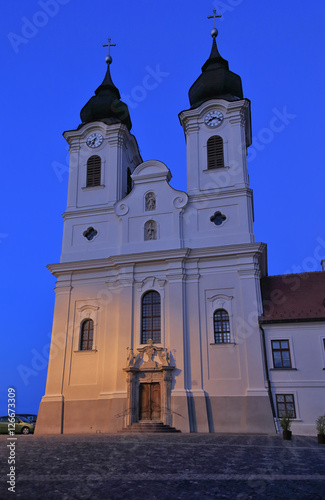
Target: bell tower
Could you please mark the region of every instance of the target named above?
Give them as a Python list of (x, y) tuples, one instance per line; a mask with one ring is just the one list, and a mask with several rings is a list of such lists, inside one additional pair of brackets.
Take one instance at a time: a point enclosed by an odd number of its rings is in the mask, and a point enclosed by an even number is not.
[[(195, 210), (198, 219), (196, 224), (191, 223), (187, 231), (198, 241), (204, 238), (207, 245), (207, 235), (212, 224), (219, 226), (224, 225), (222, 244), (245, 243), (254, 243), (252, 192), (249, 185), (246, 156), (248, 147), (251, 143), (251, 122), (250, 101), (243, 97), (241, 77), (230, 71), (228, 63), (219, 53), (216, 41), (218, 31), (215, 26), (216, 15), (214, 10), (214, 24), (211, 34), (213, 41), (210, 55), (202, 68), (202, 73), (190, 88), (189, 93), (190, 109), (180, 112), (179, 118), (185, 134), (187, 149), (187, 191), (190, 201), (188, 209), (192, 219)], [(193, 235), (195, 228), (197, 235)], [(212, 244), (216, 245), (215, 238)]]
[[(114, 205), (117, 201), (123, 198), (132, 190), (132, 173), (142, 160), (135, 137), (130, 132), (132, 125), (127, 105), (120, 100), (120, 92), (111, 79), (110, 67), (112, 60), (110, 49), (114, 45), (109, 37), (108, 42), (102, 46), (108, 47), (108, 54), (106, 58), (107, 70), (103, 81), (90, 99), (80, 111), (81, 123), (76, 130), (67, 131), (63, 134), (70, 147), (70, 159), (67, 209), (64, 215), (64, 229), (61, 262), (94, 258), (99, 258), (107, 256), (106, 250), (114, 241), (115, 222)], [(90, 248), (88, 243), (90, 239), (94, 240)]]

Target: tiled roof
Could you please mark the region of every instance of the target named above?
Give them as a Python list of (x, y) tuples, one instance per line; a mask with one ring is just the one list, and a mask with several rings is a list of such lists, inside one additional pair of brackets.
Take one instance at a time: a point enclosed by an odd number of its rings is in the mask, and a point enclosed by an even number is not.
[(314, 321), (325, 320), (325, 271), (319, 272), (310, 272), (304, 273), (273, 276), (266, 277), (261, 279), (261, 287), (264, 313), (260, 320), (261, 323), (277, 322)]

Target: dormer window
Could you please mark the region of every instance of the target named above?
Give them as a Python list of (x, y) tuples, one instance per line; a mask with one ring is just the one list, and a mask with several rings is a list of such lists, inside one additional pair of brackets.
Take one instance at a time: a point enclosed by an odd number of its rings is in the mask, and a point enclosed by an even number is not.
[(87, 161), (87, 174), (86, 187), (100, 186), (101, 182), (101, 160), (100, 156), (96, 155), (92, 155), (94, 156), (89, 157)]
[(219, 136), (213, 136), (208, 139), (207, 144), (207, 166), (208, 170), (213, 169), (220, 168), (224, 167), (224, 158), (223, 143), (223, 139)]

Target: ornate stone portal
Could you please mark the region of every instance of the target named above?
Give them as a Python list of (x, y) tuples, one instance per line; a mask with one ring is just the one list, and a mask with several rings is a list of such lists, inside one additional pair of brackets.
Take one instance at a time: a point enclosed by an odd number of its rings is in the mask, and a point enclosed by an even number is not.
[(171, 399), (172, 370), (176, 367), (171, 365), (170, 355), (168, 350), (164, 348), (154, 346), (153, 342), (150, 338), (148, 343), (145, 347), (137, 349), (139, 354), (134, 354), (133, 349), (128, 348), (127, 365), (124, 369), (127, 375), (127, 409), (125, 423), (126, 426), (145, 419), (162, 421), (164, 424), (172, 426)]

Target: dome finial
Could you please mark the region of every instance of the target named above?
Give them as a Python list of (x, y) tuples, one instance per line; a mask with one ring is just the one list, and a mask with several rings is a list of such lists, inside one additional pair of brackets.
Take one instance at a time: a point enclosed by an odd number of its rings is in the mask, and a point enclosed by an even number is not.
[(218, 33), (218, 31), (216, 27), (216, 18), (221, 18), (222, 16), (221, 14), (217, 15), (216, 13), (216, 9), (213, 9), (213, 15), (207, 16), (209, 20), (210, 19), (213, 18), (214, 22), (213, 29), (211, 31), (211, 36), (215, 39), (217, 37)]
[(243, 98), (242, 84), (239, 76), (229, 70), (228, 61), (222, 58), (218, 50), (216, 39), (218, 32), (216, 25), (216, 18), (221, 18), (222, 16), (217, 14), (215, 9), (213, 9), (213, 15), (208, 16), (208, 19), (213, 19), (213, 27), (211, 34), (213, 39), (211, 52), (209, 57), (202, 67), (202, 73), (196, 81), (194, 82), (189, 91), (189, 98), (192, 110), (205, 102), (214, 99), (223, 99), (230, 102)]
[(112, 46), (116, 46), (116, 44), (115, 43), (111, 43), (111, 38), (108, 38), (108, 44), (103, 44), (103, 47), (108, 47), (108, 56), (106, 56), (105, 60), (108, 65), (110, 65), (112, 62), (112, 58), (110, 54), (110, 47)]
[(102, 121), (107, 124), (120, 123), (124, 124), (131, 131), (132, 125), (128, 108), (126, 104), (122, 102), (119, 90), (113, 83), (110, 72), (110, 65), (112, 62), (112, 58), (110, 54), (110, 48), (117, 45), (115, 43), (111, 43), (111, 38), (108, 38), (108, 43), (103, 45), (103, 47), (108, 47), (108, 54), (106, 58), (107, 67), (104, 79), (99, 87), (95, 90), (95, 94), (85, 105), (82, 109), (80, 115), (82, 124), (98, 121)]

